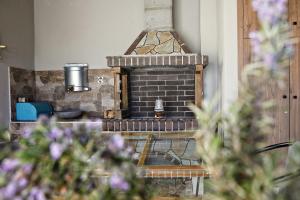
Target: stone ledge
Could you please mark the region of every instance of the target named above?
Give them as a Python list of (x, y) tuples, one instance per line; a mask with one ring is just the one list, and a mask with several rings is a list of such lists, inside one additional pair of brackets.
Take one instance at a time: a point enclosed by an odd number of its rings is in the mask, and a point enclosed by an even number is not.
[[(172, 118), (158, 119), (150, 118), (142, 118), (140, 119), (124, 119), (120, 120), (114, 119), (101, 119), (101, 121), (92, 122), (80, 121), (81, 120), (75, 121), (58, 121), (57, 123), (60, 127), (65, 128), (77, 126), (80, 124), (92, 123), (96, 125), (99, 124), (99, 130), (106, 132), (154, 132), (162, 132), (160, 133), (169, 132), (177, 132), (181, 133), (198, 130), (198, 120), (191, 118), (180, 119)], [(36, 126), (38, 122), (11, 122), (9, 130), (10, 130), (11, 134), (16, 136), (20, 135), (25, 128), (32, 128)]]
[(107, 65), (110, 67), (132, 67), (163, 66), (177, 66), (196, 65), (200, 65), (207, 66), (209, 61), (208, 56), (204, 55), (196, 54), (171, 55), (165, 55), (159, 54), (161, 55), (136, 55), (114, 56), (110, 56), (106, 57), (107, 59)]

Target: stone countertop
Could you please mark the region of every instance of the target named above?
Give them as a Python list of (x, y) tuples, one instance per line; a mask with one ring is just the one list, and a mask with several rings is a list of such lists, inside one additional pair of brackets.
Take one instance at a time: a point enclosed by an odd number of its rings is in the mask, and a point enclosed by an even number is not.
[[(190, 118), (185, 118), (179, 119), (175, 118), (157, 119), (152, 118), (150, 119), (109, 119), (87, 120), (83, 120), (81, 121), (79, 120), (59, 121), (56, 123), (66, 127), (71, 127), (75, 124), (81, 124), (88, 123), (92, 125), (99, 124), (99, 128), (104, 132), (170, 132), (183, 131), (183, 132), (196, 130), (198, 127), (198, 123), (196, 119)], [(38, 122), (22, 122), (14, 121), (10, 123), (10, 131), (15, 133), (19, 133), (23, 129), (26, 127), (34, 127)]]

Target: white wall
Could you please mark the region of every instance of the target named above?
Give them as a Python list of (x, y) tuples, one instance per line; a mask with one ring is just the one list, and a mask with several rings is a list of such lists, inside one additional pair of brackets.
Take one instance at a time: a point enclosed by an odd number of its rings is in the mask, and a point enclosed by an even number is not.
[(173, 0), (173, 15), (174, 21), (173, 19), (175, 29), (179, 34), (190, 49), (195, 53), (200, 53), (201, 51), (201, 43), (200, 22), (200, 0)]
[(238, 94), (238, 35), (237, 30), (238, 32), (237, 21), (237, 0), (226, 0), (226, 3), (221, 0), (219, 0), (223, 2), (220, 4), (219, 11), (220, 15), (219, 16), (219, 23), (221, 28), (220, 31), (221, 36), (219, 38), (220, 51), (219, 56), (220, 66), (222, 66), (222, 100), (223, 110), (226, 111), (231, 103), (233, 101), (237, 98)]
[(218, 14), (218, 0), (174, 0), (174, 25), (175, 29), (180, 35), (191, 50), (196, 53), (201, 53), (209, 56), (209, 65), (205, 68), (204, 87), (204, 93), (206, 99), (210, 99), (214, 97), (220, 87), (221, 79), (221, 68), (219, 64), (218, 57), (219, 52), (218, 51), (219, 47), (218, 38), (219, 31)]
[[(235, 57), (234, 52), (237, 51), (237, 46), (235, 46), (236, 40), (234, 31), (235, 29), (234, 25), (237, 20), (234, 15), (236, 8), (232, 2), (237, 0), (230, 0), (230, 2), (226, 0), (227, 8), (230, 8), (230, 11), (226, 11), (226, 14), (231, 16), (223, 18), (224, 17), (222, 12), (224, 8), (222, 6), (225, 0), (174, 0), (174, 7), (175, 15), (174, 19), (175, 23), (175, 28), (183, 38), (186, 44), (190, 47), (193, 52), (205, 54), (209, 56), (209, 65), (205, 68), (204, 87), (205, 99), (209, 100), (217, 95), (220, 96), (222, 92), (222, 85), (224, 84), (222, 81), (222, 67), (234, 71), (234, 68), (237, 67), (237, 57)], [(235, 74), (226, 73), (226, 87), (228, 82), (230, 82), (233, 78), (233, 82), (230, 87), (234, 87), (235, 83)], [(225, 41), (233, 50), (224, 54), (223, 47)], [(223, 23), (230, 24), (230, 28), (223, 32)], [(231, 97), (232, 91), (228, 91), (227, 86), (224, 93)], [(224, 60), (226, 56), (226, 65), (225, 67)], [(224, 101), (227, 102), (227, 97)], [(228, 37), (230, 34), (231, 38)], [(227, 62), (231, 61), (231, 63)]]
[[(144, 28), (144, 0), (50, 0), (35, 0), (35, 66), (36, 70), (45, 70), (61, 69), (65, 62), (86, 62), (90, 64), (91, 68), (104, 68), (107, 66), (105, 57), (111, 55), (122, 55), (132, 43)], [(219, 84), (220, 76), (220, 68), (218, 65), (218, 34), (217, 11), (217, 0), (174, 0), (174, 25), (175, 29), (193, 52), (207, 54), (210, 58), (210, 63), (205, 72), (205, 97), (210, 98), (214, 95)]]
[[(92, 68), (104, 68), (107, 66), (105, 57), (111, 55), (122, 55), (137, 37), (144, 28), (144, 0), (43, 0), (35, 0), (35, 67), (37, 70), (50, 69), (61, 69), (65, 62), (88, 62)], [(200, 0), (174, 0), (174, 25), (176, 29), (187, 44), (194, 52), (200, 52)]]
[(204, 91), (206, 99), (211, 99), (220, 91), (221, 75), (221, 71), (222, 69), (218, 59), (219, 49), (219, 43), (218, 39), (220, 26), (218, 22), (218, 6), (221, 0), (201, 0), (200, 11), (200, 15), (201, 45), (202, 53), (209, 56), (209, 65), (205, 68), (204, 87)]
[[(109, 55), (122, 55), (137, 37), (144, 28), (144, 0), (51, 0), (35, 0), (35, 66), (37, 70), (42, 69), (61, 69), (64, 63), (69, 62), (88, 62), (92, 68), (106, 67), (106, 61), (105, 57)], [(174, 25), (176, 29), (193, 52), (200, 52), (200, 0), (191, 0), (187, 1), (181, 0), (174, 0)]]
[(90, 64), (91, 68), (106, 68), (106, 56), (113, 55), (122, 55), (136, 38), (144, 28), (144, 1), (140, 0), (35, 0), (35, 66), (36, 70), (51, 69), (61, 69), (64, 64), (68, 62), (86, 62)]

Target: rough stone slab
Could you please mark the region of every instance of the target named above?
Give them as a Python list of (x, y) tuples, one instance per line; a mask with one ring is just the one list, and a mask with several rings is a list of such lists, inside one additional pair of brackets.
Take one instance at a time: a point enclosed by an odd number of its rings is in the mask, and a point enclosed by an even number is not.
[(173, 19), (172, 4), (173, 6), (172, 0), (145, 0), (145, 29), (148, 30), (152, 30), (169, 31), (173, 30)]
[(161, 9), (149, 9), (145, 10), (145, 25), (146, 30), (166, 31), (172, 31), (173, 29), (172, 9), (173, 8), (163, 8)]

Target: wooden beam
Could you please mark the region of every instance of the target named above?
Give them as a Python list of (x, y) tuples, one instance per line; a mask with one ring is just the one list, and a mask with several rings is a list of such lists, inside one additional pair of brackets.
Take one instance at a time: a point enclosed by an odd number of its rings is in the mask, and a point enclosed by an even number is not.
[(120, 106), (121, 100), (120, 94), (120, 90), (121, 68), (119, 67), (113, 67), (112, 70), (113, 75), (114, 79), (114, 110), (113, 108), (114, 114), (114, 118), (116, 119), (120, 119), (122, 118), (122, 114)]
[(210, 175), (206, 169), (202, 166), (198, 165), (199, 166), (194, 165), (192, 166), (143, 166), (142, 168), (145, 172), (144, 177), (168, 178), (172, 178), (187, 177), (191, 178), (192, 177), (210, 177)]
[(142, 153), (139, 160), (138, 165), (139, 167), (144, 166), (145, 162), (149, 152), (152, 140), (152, 135), (148, 135), (147, 140)]
[[(179, 178), (185, 177), (183, 178), (198, 177), (203, 177), (208, 178), (213, 176), (213, 174), (210, 174), (207, 170), (207, 169), (202, 166), (198, 165), (200, 166), (143, 166), (139, 168), (143, 170), (144, 170), (144, 175), (143, 173), (142, 177), (147, 178), (174, 178), (181, 177)], [(104, 171), (99, 165), (99, 168), (94, 171), (94, 177), (105, 176), (111, 176), (111, 172), (109, 171)]]
[(203, 65), (196, 65), (195, 78), (195, 104), (197, 107), (201, 107), (202, 103), (203, 95), (203, 67), (204, 69)]
[(150, 200), (202, 200), (202, 198), (196, 197), (161, 197), (157, 196), (155, 197), (154, 197)]
[(184, 53), (192, 53), (192, 52), (183, 41), (179, 36), (177, 32), (173, 31), (170, 32), (177, 41), (181, 47), (183, 49)]
[(181, 200), (184, 198), (176, 197), (153, 197), (152, 200)]
[(206, 168), (202, 167), (204, 166), (198, 165), (183, 165), (179, 166), (173, 165), (160, 165), (156, 166), (144, 166), (143, 169), (150, 170), (205, 170)]
[(147, 33), (146, 31), (142, 31), (140, 34), (132, 44), (127, 50), (125, 53), (125, 55), (130, 55), (135, 49), (139, 43), (144, 37)]
[(114, 110), (119, 110), (120, 108), (118, 106), (118, 102), (120, 98), (119, 93), (119, 78), (120, 74), (114, 73)]
[(122, 92), (121, 90), (122, 96), (122, 109), (127, 110), (128, 110), (128, 76), (127, 74), (123, 74), (122, 76), (121, 74), (122, 80), (122, 84), (121, 82), (122, 88)]
[(195, 139), (195, 131), (177, 131), (173, 132), (162, 132), (164, 133), (158, 132), (159, 133), (151, 132), (121, 132), (121, 135), (124, 137), (145, 137), (145, 138), (151, 134), (153, 137), (161, 139)]
[(113, 67), (112, 70), (113, 74), (114, 73), (120, 74), (121, 72), (121, 67)]

